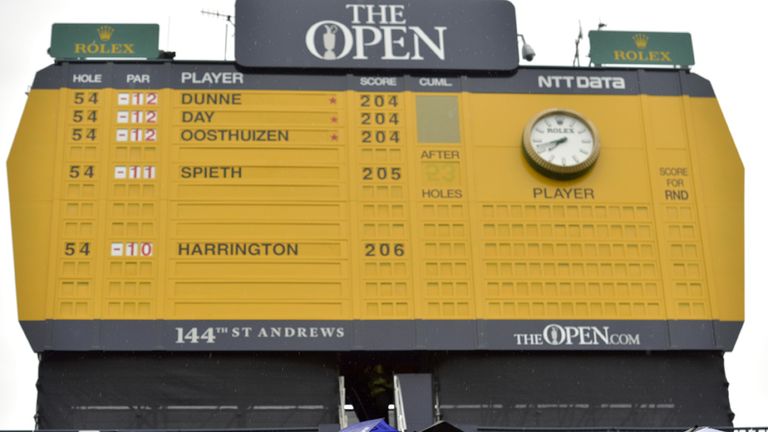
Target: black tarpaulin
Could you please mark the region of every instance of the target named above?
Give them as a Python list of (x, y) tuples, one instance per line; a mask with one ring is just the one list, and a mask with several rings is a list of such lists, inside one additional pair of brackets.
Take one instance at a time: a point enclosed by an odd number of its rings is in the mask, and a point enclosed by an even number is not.
[(494, 427), (679, 427), (683, 430), (695, 424), (730, 426), (733, 418), (728, 399), (728, 384), (725, 376), (722, 352), (691, 352), (575, 353), (569, 352), (529, 353), (447, 353), (436, 359), (435, 380), (442, 419), (455, 424), (467, 424)]
[(315, 427), (320, 424), (337, 423), (339, 394), (336, 362), (334, 354), (265, 353), (45, 353), (41, 356), (38, 384), (38, 421), (40, 429), (158, 429), (207, 428), (212, 429), (270, 427)]
[(230, 429), (237, 428), (310, 427), (337, 422), (339, 366), (346, 377), (348, 394), (363, 394), (371, 388), (371, 367), (378, 364), (387, 373), (432, 373), (441, 419), (453, 424), (492, 427), (524, 427), (569, 428), (577, 427), (640, 428), (657, 427), (685, 429), (696, 424), (730, 426), (732, 417), (721, 352), (470, 352), (320, 353), (163, 353), (45, 353), (41, 356), (38, 401), (39, 428), (46, 429)]

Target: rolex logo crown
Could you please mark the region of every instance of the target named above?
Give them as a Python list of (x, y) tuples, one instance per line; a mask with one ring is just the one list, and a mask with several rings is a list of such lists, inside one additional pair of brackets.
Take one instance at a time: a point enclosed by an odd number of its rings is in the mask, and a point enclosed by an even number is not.
[(647, 35), (643, 34), (636, 34), (631, 38), (633, 39), (635, 44), (638, 49), (644, 49), (646, 48), (648, 44), (649, 38)]
[(109, 41), (115, 31), (115, 29), (110, 26), (106, 25), (101, 25), (97, 30), (98, 35), (100, 40), (103, 41)]

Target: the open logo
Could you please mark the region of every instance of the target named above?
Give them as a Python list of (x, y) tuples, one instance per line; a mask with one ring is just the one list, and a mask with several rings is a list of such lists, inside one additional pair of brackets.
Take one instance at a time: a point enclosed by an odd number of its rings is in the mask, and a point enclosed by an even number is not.
[(351, 14), (351, 21), (347, 24), (333, 20), (322, 20), (311, 25), (305, 35), (305, 43), (309, 52), (318, 59), (332, 61), (342, 59), (352, 54), (352, 60), (367, 60), (371, 58), (398, 61), (422, 61), (426, 59), (445, 61), (446, 57), (445, 35), (447, 26), (435, 26), (426, 30), (419, 26), (408, 25), (405, 16), (405, 5), (379, 5), (349, 4), (344, 6)]

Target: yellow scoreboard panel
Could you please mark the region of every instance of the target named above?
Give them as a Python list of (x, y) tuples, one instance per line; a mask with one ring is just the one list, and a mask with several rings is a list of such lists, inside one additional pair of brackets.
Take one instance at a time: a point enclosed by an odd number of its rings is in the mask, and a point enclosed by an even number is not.
[[(429, 76), (269, 75), (244, 72), (229, 63), (62, 63), (39, 72), (8, 161), (19, 316), (33, 350), (604, 350), (732, 349), (743, 320), (743, 171), (709, 82), (687, 72), (596, 69), (524, 69), (505, 77)], [(526, 127), (531, 134), (531, 148), (554, 166), (543, 166), (523, 150)], [(599, 153), (591, 166), (578, 167), (599, 144)], [(577, 167), (560, 175), (557, 167)]]

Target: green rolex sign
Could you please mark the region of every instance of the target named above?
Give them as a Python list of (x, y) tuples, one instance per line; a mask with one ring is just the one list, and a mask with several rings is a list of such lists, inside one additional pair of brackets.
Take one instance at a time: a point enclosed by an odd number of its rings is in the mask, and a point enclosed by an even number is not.
[(49, 54), (56, 59), (115, 58), (157, 58), (159, 54), (158, 44), (159, 36), (159, 26), (155, 24), (54, 24), (52, 30), (52, 38)]
[(686, 33), (632, 32), (618, 31), (589, 31), (590, 45), (590, 56), (593, 63), (598, 65), (613, 64), (636, 64), (682, 66), (690, 66), (694, 64), (694, 59), (691, 35)]

